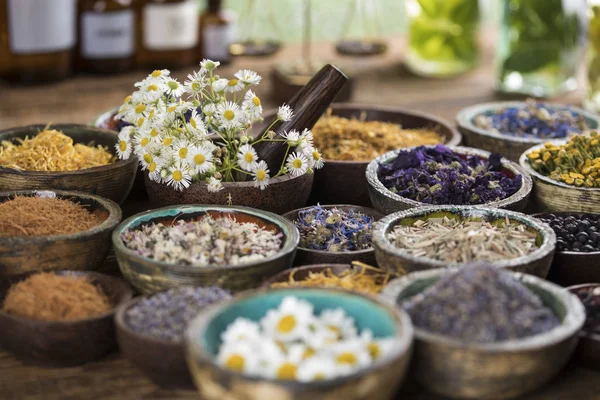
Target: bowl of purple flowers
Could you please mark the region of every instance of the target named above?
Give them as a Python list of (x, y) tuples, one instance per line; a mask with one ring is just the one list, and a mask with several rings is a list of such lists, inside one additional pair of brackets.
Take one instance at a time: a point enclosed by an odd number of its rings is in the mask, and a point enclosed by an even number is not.
[(436, 205), (478, 205), (522, 211), (525, 207), (533, 186), (531, 177), (521, 166), (502, 157), (498, 154), (467, 147), (437, 145), (415, 147), (388, 152), (372, 161), (367, 168), (366, 174), (369, 187), (369, 195), (375, 209), (385, 214), (417, 207)]

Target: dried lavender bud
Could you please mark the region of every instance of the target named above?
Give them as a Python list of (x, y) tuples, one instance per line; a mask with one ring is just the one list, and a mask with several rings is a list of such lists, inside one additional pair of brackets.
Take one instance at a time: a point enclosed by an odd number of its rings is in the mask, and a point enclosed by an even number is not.
[(509, 273), (501, 269), (489, 266), (464, 267), (457, 272), (444, 274), (437, 283), (404, 303), (404, 307), (411, 317), (413, 324), (419, 328), (466, 342), (487, 343), (518, 339), (532, 336), (552, 330), (562, 323), (550, 308), (546, 307), (538, 296)]
[(298, 215), (299, 219), (294, 222), (300, 233), (300, 246), (308, 249), (323, 250), (335, 252), (344, 251), (354, 251), (372, 248), (372, 230), (374, 221), (372, 217), (353, 210), (344, 210), (336, 208), (325, 209), (319, 205), (300, 211)]
[(139, 333), (175, 343), (182, 343), (184, 332), (189, 322), (194, 318), (208, 305), (231, 298), (230, 293), (218, 287), (212, 287), (180, 287), (156, 294), (141, 300), (128, 310), (125, 315), (125, 322), (131, 329)]

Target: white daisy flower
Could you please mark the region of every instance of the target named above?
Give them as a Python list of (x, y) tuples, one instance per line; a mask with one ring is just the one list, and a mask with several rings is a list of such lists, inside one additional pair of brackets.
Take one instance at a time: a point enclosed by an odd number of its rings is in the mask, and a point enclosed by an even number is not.
[(326, 380), (335, 378), (337, 375), (337, 365), (334, 360), (325, 356), (315, 356), (304, 361), (299, 367), (297, 373), (297, 380), (303, 382), (309, 382)]
[(147, 105), (142, 102), (136, 104), (132, 103), (130, 108), (127, 110), (127, 114), (125, 116), (128, 122), (132, 123), (137, 126), (139, 118), (144, 118), (147, 107)]
[(170, 71), (167, 69), (163, 69), (161, 70), (154, 70), (149, 76), (149, 78), (162, 79), (166, 78), (170, 76)]
[(261, 115), (263, 110), (260, 98), (256, 96), (256, 95), (252, 90), (248, 90), (244, 96), (243, 107), (249, 111), (252, 114), (253, 118), (257, 118)]
[(306, 348), (303, 344), (291, 344), (282, 357), (270, 361), (269, 369), (265, 371), (266, 375), (268, 378), (284, 380), (296, 380), (299, 367), (303, 361), (304, 355)]
[(159, 153), (157, 146), (150, 144), (140, 151), (141, 152), (136, 153), (140, 159), (140, 163), (143, 170), (147, 170), (152, 163), (157, 161), (156, 157)]
[(187, 160), (192, 144), (186, 140), (178, 140), (173, 146), (175, 159), (178, 161), (183, 161)]
[(232, 125), (237, 123), (240, 119), (242, 113), (239, 106), (236, 103), (229, 101), (222, 103), (217, 106), (217, 113), (219, 116), (221, 123), (226, 125), (228, 124)]
[(209, 71), (211, 71), (217, 68), (220, 64), (221, 63), (217, 61), (213, 61), (209, 59), (203, 59), (200, 63), (201, 70), (200, 71), (201, 73), (205, 73)]
[(212, 150), (207, 146), (202, 145), (200, 146), (193, 146), (189, 151), (187, 160), (191, 168), (193, 168), (197, 173), (202, 174), (208, 171), (213, 165), (212, 161), (213, 157)]
[(150, 132), (141, 130), (143, 131), (138, 130), (133, 139), (132, 142), (133, 143), (135, 152), (138, 153), (143, 152), (145, 148), (153, 142), (153, 138), (150, 136)]
[(300, 143), (300, 135), (298, 131), (294, 130), (290, 130), (289, 132), (285, 132), (281, 133), (281, 136), (286, 139), (288, 145), (294, 147), (298, 146)]
[(324, 163), (322, 156), (318, 150), (313, 147), (307, 147), (303, 149), (302, 148), (302, 153), (306, 156), (309, 162), (309, 168), (315, 169), (319, 169), (323, 167)]
[(148, 169), (149, 177), (150, 179), (157, 182), (162, 183), (162, 179), (160, 173), (163, 168), (159, 163), (159, 162), (154, 161), (149, 164), (147, 171)]
[(217, 109), (217, 107), (216, 105), (212, 103), (208, 103), (208, 104), (203, 105), (202, 110), (203, 114), (207, 116), (212, 116), (216, 113)]
[(205, 125), (203, 120), (202, 119), (201, 114), (200, 116), (195, 108), (192, 112), (192, 114), (189, 119), (188, 124), (188, 129), (189, 129), (196, 134), (203, 136), (207, 134)]
[(260, 322), (264, 332), (270, 337), (276, 340), (284, 342), (292, 342), (309, 336), (309, 326), (314, 320), (312, 304), (298, 299), (294, 297), (285, 297), (278, 308), (269, 310), (266, 315)]
[(235, 77), (242, 82), (247, 85), (257, 85), (261, 82), (262, 78), (262, 77), (255, 72), (254, 71), (245, 69), (246, 70), (241, 70), (234, 74)]
[(241, 146), (238, 152), (237, 157), (238, 163), (242, 169), (252, 172), (257, 165), (258, 157), (255, 149), (250, 144), (246, 144)]
[(229, 325), (225, 331), (221, 333), (221, 340), (226, 343), (226, 342), (243, 341), (251, 341), (260, 338), (260, 329), (259, 324), (246, 318), (238, 317), (234, 322)]
[[(127, 129), (123, 128), (118, 136), (118, 141), (115, 147), (117, 154), (119, 158), (124, 160), (129, 159), (132, 152), (131, 135)], [(132, 128), (131, 126), (126, 128)]]
[(307, 158), (301, 153), (295, 152), (288, 156), (286, 161), (286, 165), (290, 174), (295, 177), (300, 176), (306, 173), (309, 167)]
[(284, 104), (279, 107), (277, 115), (278, 119), (279, 119), (286, 122), (291, 120), (293, 116), (293, 111), (289, 105)]
[(245, 86), (243, 82), (238, 79), (229, 79), (225, 91), (227, 93), (235, 93), (243, 90)]
[(220, 93), (224, 92), (228, 85), (228, 80), (223, 78), (215, 81), (211, 84), (212, 90), (216, 93)]
[(256, 165), (253, 171), (254, 181), (254, 187), (258, 187), (263, 191), (269, 184), (270, 178), (268, 164), (264, 160), (260, 160)]
[(304, 130), (300, 136), (299, 135), (298, 146), (299, 146), (301, 150), (305, 148), (309, 148), (313, 147), (313, 135), (311, 131), (307, 129), (304, 129)]
[(256, 356), (255, 350), (251, 343), (247, 342), (227, 342), (221, 346), (217, 355), (216, 360), (218, 364), (232, 371), (252, 375), (256, 375), (259, 370), (259, 366), (260, 358)]
[(185, 87), (175, 79), (170, 77), (164, 80), (166, 90), (173, 96), (179, 98), (185, 91)]
[(186, 163), (180, 161), (176, 161), (174, 165), (169, 168), (169, 174), (167, 178), (167, 184), (171, 186), (176, 190), (182, 190), (190, 186), (191, 180), (191, 176), (190, 171)]
[(346, 375), (371, 364), (371, 356), (367, 348), (363, 345), (363, 341), (359, 338), (333, 343), (325, 349), (334, 359), (340, 373)]
[(206, 86), (206, 81), (204, 73), (198, 71), (194, 71), (193, 73), (188, 75), (186, 80), (184, 83), (184, 87), (187, 93), (193, 96), (200, 94)]
[(355, 338), (357, 337), (357, 329), (354, 322), (354, 319), (346, 315), (343, 309), (339, 308), (334, 309), (327, 309), (323, 311), (319, 317), (320, 323), (327, 329), (333, 332), (337, 339), (341, 339), (345, 340)]
[(208, 180), (207, 185), (207, 190), (210, 192), (218, 192), (224, 189), (224, 188), (220, 180), (219, 180), (214, 177), (210, 177)]
[(371, 357), (372, 361), (377, 361), (384, 357), (391, 352), (393, 348), (397, 345), (396, 339), (392, 337), (393, 338), (373, 339), (369, 340), (366, 346), (369, 353)]

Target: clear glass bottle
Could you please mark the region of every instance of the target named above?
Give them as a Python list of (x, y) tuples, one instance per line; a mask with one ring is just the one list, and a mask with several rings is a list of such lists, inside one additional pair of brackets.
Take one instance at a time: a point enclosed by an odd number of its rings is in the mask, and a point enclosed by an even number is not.
[(75, 0), (54, 0), (50, 1), (28, 0), (0, 0), (0, 77), (12, 82), (32, 83), (59, 80), (67, 77), (71, 74), (73, 49), (75, 42), (76, 4)]
[(591, 112), (600, 113), (600, 0), (588, 0), (589, 5), (588, 16), (589, 20), (588, 41), (588, 45), (586, 57), (586, 71), (587, 79), (586, 94), (583, 103), (585, 108)]
[(502, 19), (496, 49), (496, 87), (499, 91), (529, 95), (539, 97), (553, 97), (563, 92), (574, 90), (577, 86), (576, 72), (580, 59), (579, 35), (581, 27), (581, 13), (585, 0), (502, 0), (500, 14)]
[(208, 0), (208, 5), (206, 9), (200, 16), (200, 44), (199, 49), (200, 59), (205, 58), (225, 64), (231, 62), (231, 56), (229, 50), (229, 46), (235, 41), (235, 17), (230, 11), (222, 9), (222, 0)]
[(352, 0), (344, 18), (344, 25), (340, 40), (336, 44), (336, 50), (339, 54), (358, 56), (363, 56), (374, 55), (384, 53), (387, 49), (387, 45), (386, 41), (382, 39), (381, 27), (379, 19), (379, 0)]
[(240, 35), (239, 40), (232, 43), (229, 47), (230, 53), (234, 56), (266, 56), (274, 54), (281, 48), (283, 35), (280, 26), (281, 21), (278, 21), (278, 17), (272, 3), (278, 0), (243, 0), (245, 7), (241, 9), (238, 24)]
[(472, 69), (477, 64), (479, 53), (479, 29), (480, 21), (479, 0), (405, 0), (406, 10), (408, 21), (408, 45), (405, 63), (410, 70), (418, 75), (436, 77), (447, 77), (454, 76)]

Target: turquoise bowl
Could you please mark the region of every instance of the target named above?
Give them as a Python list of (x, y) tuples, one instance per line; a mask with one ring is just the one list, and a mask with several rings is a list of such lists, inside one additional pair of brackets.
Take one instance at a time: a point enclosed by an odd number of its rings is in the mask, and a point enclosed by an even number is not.
[[(341, 290), (312, 288), (286, 289), (266, 289), (242, 295), (231, 300), (208, 308), (190, 323), (185, 338), (188, 365), (195, 383), (203, 399), (210, 400), (235, 399), (254, 400), (313, 400), (317, 399), (330, 400), (338, 399), (355, 400), (363, 399), (384, 400), (393, 398), (404, 378), (412, 352), (413, 328), (409, 316), (403, 311), (375, 298)], [(385, 359), (353, 374), (329, 380), (307, 383), (263, 378), (236, 373), (220, 367), (214, 360), (221, 342), (220, 335), (236, 318), (242, 317), (257, 321), (266, 315), (267, 311), (277, 307), (285, 296), (293, 296), (311, 303), (318, 314), (325, 309), (341, 308), (355, 320), (359, 330), (371, 329), (375, 337), (395, 337), (397, 342), (392, 352)]]

